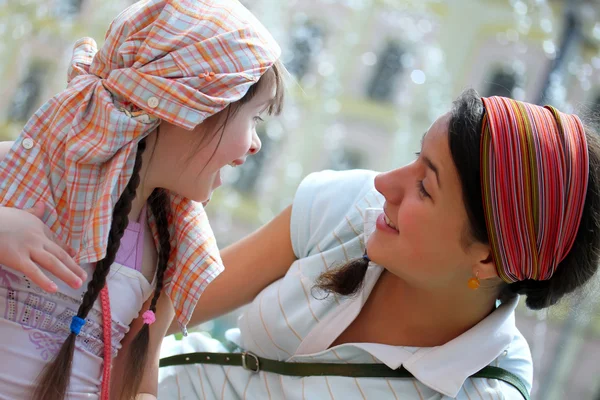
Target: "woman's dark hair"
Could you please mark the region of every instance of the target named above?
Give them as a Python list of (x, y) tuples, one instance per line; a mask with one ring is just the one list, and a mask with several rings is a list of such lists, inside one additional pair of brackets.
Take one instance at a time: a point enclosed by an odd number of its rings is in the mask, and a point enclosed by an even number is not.
[[(550, 279), (542, 281), (526, 280), (504, 285), (500, 294), (500, 299), (507, 299), (518, 294), (526, 296), (526, 304), (529, 308), (537, 310), (556, 304), (563, 296), (572, 292), (590, 280), (598, 269), (600, 253), (600, 138), (590, 128), (586, 128), (589, 158), (589, 172), (588, 185), (582, 217), (575, 241), (570, 251)], [(469, 219), (469, 234), (472, 239), (484, 243), (489, 243), (484, 216), (479, 164), (481, 128), (484, 111), (483, 103), (476, 91), (471, 89), (463, 92), (453, 104), (449, 126), (449, 141), (450, 151), (461, 181), (464, 201)]]
[(324, 298), (317, 294), (317, 291), (322, 291), (326, 298), (329, 293), (333, 293), (345, 296), (354, 296), (358, 294), (363, 285), (367, 270), (368, 270), (369, 262), (366, 253), (363, 257), (350, 260), (345, 264), (337, 268), (332, 268), (322, 273), (317, 279), (312, 291), (313, 297), (318, 298)]
[[(92, 308), (106, 282), (106, 278), (120, 246), (121, 239), (128, 224), (128, 216), (140, 182), (140, 172), (142, 164), (142, 156), (146, 147), (146, 139), (139, 141), (132, 177), (116, 204), (109, 233), (106, 256), (97, 263), (77, 314), (80, 318), (85, 319)], [(45, 366), (39, 377), (32, 398), (36, 400), (64, 400), (70, 378), (76, 338), (76, 334), (70, 333), (54, 360)], [(163, 288), (163, 280), (171, 250), (168, 222), (169, 212), (167, 193), (164, 189), (156, 188), (148, 199), (148, 205), (155, 219), (159, 236), (158, 262), (156, 274), (156, 286), (149, 310), (156, 311), (156, 305)], [(119, 397), (128, 400), (135, 396), (140, 385), (146, 363), (149, 340), (149, 326), (145, 323), (131, 343), (123, 382), (126, 382)], [(221, 137), (229, 119), (241, 106), (251, 100), (267, 83), (263, 78), (271, 72), (267, 71), (248, 91), (243, 98), (227, 107), (222, 111), (208, 118), (204, 123), (206, 136), (216, 135), (219, 130)], [(283, 93), (282, 66), (277, 62), (271, 68), (276, 94), (268, 109), (268, 114), (280, 114), (283, 103)], [(222, 120), (221, 126), (215, 129)]]
[[(564, 260), (559, 264), (555, 273), (550, 279), (544, 281), (526, 280), (503, 285), (498, 298), (504, 301), (519, 294), (526, 296), (526, 305), (532, 309), (541, 309), (555, 304), (565, 295), (582, 286), (591, 279), (598, 269), (600, 254), (600, 139), (589, 127), (586, 131), (589, 156), (589, 177), (585, 203), (581, 220), (573, 247)], [(449, 123), (449, 144), (451, 155), (461, 181), (463, 199), (469, 220), (469, 224), (462, 239), (466, 243), (474, 241), (488, 244), (488, 236), (485, 221), (480, 176), (480, 144), (484, 111), (483, 101), (474, 89), (464, 91), (454, 102)], [(368, 266), (368, 262), (362, 258), (353, 260), (339, 268), (323, 273), (317, 280), (315, 287), (326, 292), (344, 295), (354, 295), (361, 289)]]

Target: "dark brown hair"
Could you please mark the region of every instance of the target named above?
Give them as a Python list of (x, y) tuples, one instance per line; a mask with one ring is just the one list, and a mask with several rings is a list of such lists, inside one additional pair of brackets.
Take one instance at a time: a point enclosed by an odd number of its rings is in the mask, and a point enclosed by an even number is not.
[[(565, 295), (574, 291), (589, 281), (598, 269), (600, 254), (600, 139), (588, 126), (586, 130), (589, 158), (589, 179), (582, 219), (572, 248), (565, 259), (560, 263), (551, 279), (543, 281), (528, 280), (502, 285), (499, 294), (499, 299), (504, 301), (519, 294), (526, 296), (526, 305), (532, 309), (541, 309), (555, 304)], [(453, 103), (448, 131), (450, 152), (461, 182), (464, 202), (469, 222), (465, 235), (466, 241), (488, 243), (488, 235), (485, 221), (480, 176), (480, 143), (484, 111), (483, 102), (475, 90), (466, 90)], [(315, 287), (327, 293), (335, 293), (343, 295), (353, 295), (360, 292), (368, 266), (368, 261), (363, 258), (353, 260), (342, 266), (324, 273), (317, 279)]]
[(325, 294), (334, 293), (344, 296), (354, 296), (359, 293), (363, 286), (364, 280), (369, 264), (369, 260), (366, 252), (363, 257), (350, 260), (345, 264), (337, 268), (333, 268), (321, 274), (317, 279), (312, 292), (314, 296), (319, 290)]
[[(131, 205), (140, 181), (139, 174), (142, 163), (142, 156), (146, 147), (145, 139), (139, 142), (132, 177), (115, 206), (107, 244), (107, 250), (105, 258), (97, 262), (91, 280), (88, 285), (77, 313), (78, 317), (85, 319), (105, 284), (108, 273), (117, 253), (121, 239), (128, 223), (128, 215), (131, 210)], [(46, 365), (38, 379), (38, 384), (33, 395), (32, 399), (57, 400), (64, 399), (70, 376), (75, 345), (77, 335), (71, 332), (62, 346), (53, 362)]]
[[(500, 300), (505, 300), (518, 294), (526, 296), (526, 305), (532, 309), (541, 309), (554, 305), (567, 294), (571, 293), (589, 281), (598, 269), (600, 253), (600, 139), (590, 126), (585, 127), (588, 146), (589, 164), (589, 173), (587, 193), (581, 220), (573, 246), (565, 258), (559, 265), (551, 278), (543, 281), (527, 280), (503, 285), (499, 295)], [(488, 243), (488, 236), (485, 224), (479, 165), (481, 126), (484, 113), (483, 103), (476, 91), (471, 89), (464, 92), (453, 104), (449, 128), (449, 142), (451, 154), (461, 181), (463, 198), (469, 219), (468, 235), (474, 240), (483, 243)]]
[[(128, 215), (140, 181), (139, 173), (142, 165), (142, 156), (146, 147), (146, 140), (139, 141), (132, 177), (116, 204), (110, 229), (106, 254), (105, 258), (97, 262), (92, 278), (88, 286), (77, 314), (82, 319), (86, 318), (106, 282), (106, 278), (120, 246), (120, 242), (128, 223)], [(45, 366), (39, 377), (32, 398), (36, 400), (64, 400), (70, 379), (76, 334), (70, 333), (54, 360)], [(163, 288), (163, 280), (171, 250), (168, 223), (169, 211), (167, 193), (164, 189), (156, 188), (148, 199), (148, 204), (155, 219), (159, 236), (158, 262), (156, 274), (156, 286), (150, 307), (151, 311), (156, 311), (156, 305)], [(131, 343), (123, 382), (127, 382), (119, 398), (130, 400), (137, 393), (147, 361), (147, 353), (149, 341), (149, 326), (145, 323)], [(264, 77), (271, 73), (267, 71), (247, 92), (240, 100), (227, 106), (224, 110), (206, 119), (203, 123), (205, 136), (211, 137), (220, 131), (221, 138), (230, 117), (234, 115), (241, 106), (251, 100), (268, 82)], [(283, 104), (284, 92), (282, 76), (283, 68), (278, 62), (271, 67), (274, 78), (275, 96), (268, 109), (269, 114), (280, 114)]]
[[(275, 95), (267, 109), (268, 115), (279, 115), (282, 110), (284, 102), (284, 92), (283, 74), (285, 70), (282, 64), (277, 60), (270, 69), (263, 74), (256, 84), (252, 85), (241, 99), (236, 102), (230, 104), (221, 111), (209, 117), (202, 123), (203, 131), (213, 133), (220, 132), (218, 145), (220, 145), (225, 128), (229, 120), (234, 117), (242, 106), (250, 101), (265, 87), (269, 85), (275, 88)], [(201, 136), (198, 145), (200, 147), (206, 142), (210, 142), (214, 136), (211, 134)], [(205, 165), (206, 166), (212, 160), (212, 155)], [(190, 155), (189, 160), (194, 156), (193, 151)]]

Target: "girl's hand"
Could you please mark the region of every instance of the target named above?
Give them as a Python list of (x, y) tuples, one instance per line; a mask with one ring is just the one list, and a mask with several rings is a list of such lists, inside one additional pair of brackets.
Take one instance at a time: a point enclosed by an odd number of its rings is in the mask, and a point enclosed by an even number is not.
[(42, 269), (46, 270), (73, 288), (79, 288), (88, 275), (72, 258), (72, 252), (67, 245), (58, 243), (51, 231), (40, 219), (44, 213), (44, 204), (39, 202), (31, 209), (26, 211), (14, 208), (0, 207), (0, 264), (17, 271), (23, 274), (44, 290), (52, 293), (57, 291), (57, 285), (43, 273)]

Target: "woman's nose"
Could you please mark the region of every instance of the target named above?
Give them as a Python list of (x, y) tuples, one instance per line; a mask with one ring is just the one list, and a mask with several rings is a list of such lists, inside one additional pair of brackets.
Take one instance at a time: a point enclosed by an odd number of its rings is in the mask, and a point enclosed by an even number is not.
[(403, 176), (402, 168), (392, 170), (387, 172), (381, 173), (375, 177), (375, 187), (385, 198), (387, 202), (394, 203), (399, 203), (402, 199), (405, 191), (406, 177)]

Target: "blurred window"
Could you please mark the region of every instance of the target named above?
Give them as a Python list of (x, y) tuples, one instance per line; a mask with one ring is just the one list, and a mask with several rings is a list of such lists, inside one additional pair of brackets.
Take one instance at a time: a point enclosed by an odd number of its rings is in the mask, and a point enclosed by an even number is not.
[(314, 57), (323, 49), (323, 31), (318, 25), (310, 21), (298, 25), (292, 30), (291, 37), (291, 53), (285, 63), (288, 70), (291, 74), (295, 76), (297, 80), (301, 80), (309, 71), (311, 66), (314, 62)]
[(14, 95), (11, 103), (9, 107), (9, 112), (7, 116), (8, 120), (16, 122), (24, 122), (28, 120), (34, 112), (38, 105), (45, 78), (46, 78), (48, 65), (41, 61), (33, 61), (30, 65), (26, 75), (19, 85)]
[(273, 140), (265, 133), (264, 124), (257, 128), (262, 144), (261, 150), (257, 154), (247, 157), (246, 161), (242, 166), (238, 167), (239, 171), (239, 175), (233, 184), (236, 189), (240, 192), (248, 194), (254, 194), (256, 189), (257, 184), (266, 160), (273, 145)]
[(491, 74), (491, 78), (487, 82), (487, 87), (485, 91), (485, 97), (496, 96), (513, 97), (513, 91), (517, 84), (517, 78), (516, 73), (505, 69), (506, 68), (498, 68)]
[(393, 96), (395, 92), (397, 79), (403, 71), (402, 58), (404, 52), (399, 43), (395, 41), (388, 41), (380, 55), (377, 59), (379, 60), (375, 67), (375, 71), (368, 85), (367, 92), (368, 97), (374, 100), (384, 102), (388, 102), (393, 100)]
[(76, 16), (80, 13), (82, 6), (83, 0), (56, 0), (54, 11), (55, 17), (72, 17)]
[(345, 148), (342, 148), (332, 152), (330, 157), (329, 164), (329, 168), (333, 170), (345, 170), (354, 169), (365, 168), (365, 162), (363, 154), (358, 150)]

